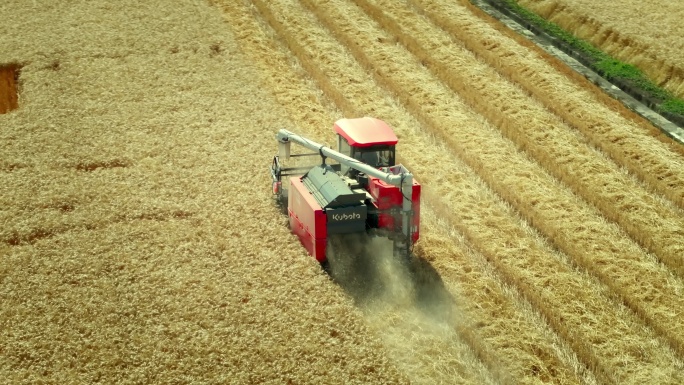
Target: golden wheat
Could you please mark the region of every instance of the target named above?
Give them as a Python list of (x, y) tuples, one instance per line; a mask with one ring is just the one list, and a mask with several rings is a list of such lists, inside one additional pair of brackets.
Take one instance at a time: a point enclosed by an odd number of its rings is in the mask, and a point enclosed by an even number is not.
[[(678, 152), (656, 140), (622, 108), (615, 106), (531, 46), (492, 26), (470, 7), (456, 2), (357, 0), (212, 1), (213, 7), (192, 3), (91, 2), (76, 8), (66, 0), (42, 6), (15, 2), (5, 9), (21, 29), (0, 26), (3, 46), (0, 63), (21, 63), (20, 109), (0, 116), (0, 301), (0, 373), (10, 382), (432, 383), (511, 384), (681, 383), (682, 379), (681, 280), (657, 260), (678, 271), (681, 244), (681, 172), (663, 160)], [(331, 124), (341, 116), (376, 116), (388, 121), (400, 136), (399, 158), (423, 184), (422, 234), (412, 275), (379, 243), (371, 243), (373, 260), (348, 260), (351, 278), (368, 278), (362, 267), (375, 271), (382, 286), (351, 287), (339, 269), (333, 283), (305, 253), (269, 196), (267, 166), (275, 149), (274, 130), (285, 127), (321, 142), (335, 143)]]

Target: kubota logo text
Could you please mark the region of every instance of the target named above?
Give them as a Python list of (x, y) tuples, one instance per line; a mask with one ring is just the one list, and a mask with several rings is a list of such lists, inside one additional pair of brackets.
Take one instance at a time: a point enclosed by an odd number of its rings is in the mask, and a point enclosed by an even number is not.
[(330, 217), (335, 221), (341, 221), (348, 220), (361, 219), (361, 215), (358, 213), (352, 213), (348, 214), (344, 213), (345, 214), (334, 214)]

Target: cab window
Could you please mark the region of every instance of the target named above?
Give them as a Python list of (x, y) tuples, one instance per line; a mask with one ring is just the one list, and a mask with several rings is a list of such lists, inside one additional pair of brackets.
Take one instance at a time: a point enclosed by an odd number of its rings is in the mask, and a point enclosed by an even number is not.
[(374, 147), (360, 148), (352, 148), (352, 157), (362, 162), (375, 167), (388, 167), (394, 165), (394, 146), (372, 146)]
[(338, 151), (343, 154), (349, 156), (351, 156), (350, 147), (346, 139), (345, 140), (342, 136), (338, 135)]

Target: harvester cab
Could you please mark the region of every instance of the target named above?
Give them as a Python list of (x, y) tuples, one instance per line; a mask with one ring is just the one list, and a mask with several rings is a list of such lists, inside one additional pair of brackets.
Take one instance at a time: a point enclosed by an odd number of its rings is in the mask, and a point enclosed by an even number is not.
[[(337, 135), (338, 152), (282, 128), (275, 136), (279, 144), (279, 153), (273, 159), (271, 170), (273, 182), (273, 191), (281, 205), (286, 206), (290, 227), (310, 254), (320, 262), (325, 262), (329, 236), (337, 234), (362, 233), (392, 239), (395, 253), (409, 259), (413, 243), (419, 238), (420, 184), (413, 180), (413, 176), (404, 166), (395, 164), (395, 149), (398, 139), (389, 125), (378, 119), (366, 117), (355, 119), (341, 119), (334, 123), (334, 130)], [(319, 157), (321, 161), (309, 166), (284, 167), (283, 162), (290, 158)], [(301, 154), (291, 154), (290, 147), (292, 141), (314, 152)], [(328, 159), (337, 163), (327, 164)]]
[[(370, 166), (377, 168), (394, 166), (395, 162), (395, 146), (398, 140), (392, 129), (384, 122), (378, 119), (370, 118), (363, 118), (359, 119), (342, 119), (337, 121), (334, 126), (338, 141), (338, 151), (343, 154), (360, 161)], [(350, 174), (354, 175), (359, 171), (343, 164), (340, 170), (345, 174)]]

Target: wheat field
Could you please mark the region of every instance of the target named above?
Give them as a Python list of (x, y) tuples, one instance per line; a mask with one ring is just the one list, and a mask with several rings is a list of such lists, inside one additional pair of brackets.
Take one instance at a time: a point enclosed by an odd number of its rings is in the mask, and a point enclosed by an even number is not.
[[(432, 0), (272, 0), (80, 1), (28, 2), (12, 0), (0, 6), (5, 22), (0, 23), (0, 64), (19, 67), (19, 109), (0, 115), (0, 374), (9, 383), (430, 384), (682, 384), (684, 375), (684, 149), (561, 64), (464, 1)], [(277, 149), (274, 134), (284, 127), (323, 143), (335, 143), (331, 124), (341, 117), (374, 116), (389, 122), (399, 135), (398, 156), (423, 185), (422, 228), (412, 267), (397, 262), (381, 241), (358, 247), (362, 253), (340, 261), (330, 277), (302, 248), (273, 199), (267, 167)]]
[(632, 0), (619, 0), (611, 2), (600, 2), (588, 0), (519, 0), (520, 4), (546, 18), (617, 58), (638, 67), (659, 85), (667, 89), (680, 98), (684, 97), (684, 43), (681, 37), (684, 35), (684, 27), (681, 22), (684, 17), (684, 8), (680, 2), (663, 0), (636, 1)]

